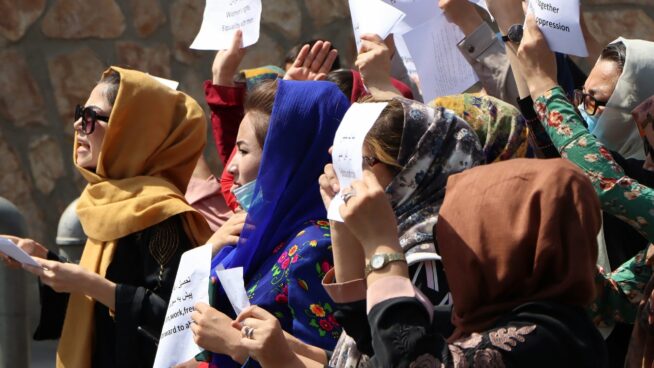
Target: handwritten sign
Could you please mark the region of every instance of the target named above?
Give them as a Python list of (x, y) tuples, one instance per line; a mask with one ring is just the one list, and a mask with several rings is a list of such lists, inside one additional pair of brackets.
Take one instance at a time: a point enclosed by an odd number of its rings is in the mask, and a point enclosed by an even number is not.
[(580, 7), (579, 0), (531, 0), (529, 3), (529, 9), (534, 15), (539, 28), (542, 32), (551, 50), (557, 52), (584, 57), (588, 56), (588, 52), (580, 25)]
[(0, 237), (0, 252), (10, 257), (19, 263), (31, 266), (41, 267), (32, 257), (7, 238)]
[(208, 293), (211, 264), (211, 256), (212, 246), (208, 244), (185, 252), (182, 256), (173, 287), (160, 338), (154, 365), (155, 368), (167, 368), (189, 360), (203, 350), (194, 343), (191, 327), (191, 315), (194, 310), (194, 305), (199, 302), (209, 303)]
[(476, 83), (478, 79), (474, 70), (457, 48), (457, 44), (464, 36), (460, 29), (446, 20), (442, 13), (427, 22), (406, 33), (402, 36), (414, 63), (419, 77), (420, 87), (424, 101), (430, 101), (437, 97), (461, 93)]
[(216, 273), (221, 285), (223, 288), (234, 310), (237, 315), (241, 313), (243, 309), (247, 308), (250, 304), (244, 284), (243, 271), (243, 267), (227, 269), (222, 268), (220, 264)]
[(361, 35), (368, 33), (375, 34), (384, 39), (390, 34), (393, 29), (405, 16), (403, 12), (391, 6), (380, 0), (349, 0), (349, 4), (355, 39), (359, 51), (361, 47)]
[(243, 33), (243, 41), (242, 48), (255, 44), (259, 38), (262, 7), (261, 0), (207, 0), (205, 8), (201, 27), (194, 41), (190, 46), (191, 49), (204, 50), (221, 50), (228, 49), (232, 42), (233, 36), (237, 29), (241, 29)]
[(354, 103), (347, 111), (335, 135), (332, 153), (332, 158), (334, 169), (338, 178), (341, 190), (333, 199), (328, 209), (328, 219), (343, 222), (339, 212), (340, 206), (344, 204), (343, 195), (343, 191), (350, 186), (352, 182), (361, 178), (363, 173), (362, 147), (366, 136), (383, 110), (388, 104), (384, 102), (382, 103)]

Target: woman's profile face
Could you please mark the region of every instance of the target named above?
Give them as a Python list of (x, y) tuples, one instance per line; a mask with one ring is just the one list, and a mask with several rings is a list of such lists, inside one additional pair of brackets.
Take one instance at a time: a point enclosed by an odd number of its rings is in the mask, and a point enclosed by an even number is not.
[[(583, 91), (593, 96), (598, 101), (606, 103), (608, 102), (615, 89), (621, 74), (617, 64), (613, 61), (607, 60), (599, 60), (595, 65), (589, 74), (584, 86)], [(601, 114), (604, 110), (604, 106), (600, 106), (597, 111), (597, 115)]]
[(253, 120), (261, 117), (254, 116), (248, 112), (244, 117), (238, 131), (236, 144), (237, 152), (234, 156), (227, 170), (234, 176), (234, 183), (233, 187), (237, 188), (256, 179), (258, 172), (262, 156), (262, 147), (260, 146), (256, 137)]
[[(79, 166), (89, 170), (96, 170), (104, 136), (105, 136), (108, 123), (97, 119), (92, 133), (87, 135), (82, 129), (82, 118), (78, 118), (74, 123), (74, 129), (76, 132), (78, 145), (76, 151), (76, 162)], [(106, 116), (110, 116), (112, 107), (105, 96), (104, 91), (108, 85), (101, 83), (94, 88), (84, 106), (84, 107), (93, 109), (97, 115)]]

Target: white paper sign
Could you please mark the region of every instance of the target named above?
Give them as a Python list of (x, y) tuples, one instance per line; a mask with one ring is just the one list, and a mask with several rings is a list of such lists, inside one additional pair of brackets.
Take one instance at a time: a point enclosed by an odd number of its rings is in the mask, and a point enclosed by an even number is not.
[(239, 315), (242, 311), (244, 309), (250, 306), (250, 302), (245, 289), (243, 274), (243, 267), (236, 267), (238, 268), (224, 269), (219, 269), (216, 273), (221, 285), (225, 292), (236, 314)]
[(0, 237), (0, 252), (10, 257), (19, 263), (31, 266), (41, 267), (32, 257), (20, 248), (13, 242), (3, 237)]
[(435, 15), (442, 12), (438, 6), (438, 1), (430, 0), (382, 0), (386, 3), (404, 13), (405, 17), (400, 21), (396, 25), (392, 30), (392, 33), (397, 34), (403, 34), (422, 24), (429, 21)]
[(211, 243), (185, 252), (182, 256), (175, 280), (158, 345), (154, 368), (168, 368), (180, 363), (185, 362), (193, 358), (203, 350), (194, 343), (191, 327), (191, 315), (194, 310), (194, 305), (199, 302), (209, 303), (209, 279), (211, 267), (212, 248)]
[(221, 50), (228, 49), (232, 43), (233, 37), (236, 30), (241, 29), (243, 33), (243, 42), (242, 47), (246, 47), (254, 44), (259, 40), (261, 14), (262, 8), (261, 0), (206, 0), (206, 4), (201, 27), (194, 41), (190, 46), (191, 49), (204, 50)]
[(393, 29), (405, 16), (403, 12), (391, 6), (380, 0), (349, 0), (349, 4), (357, 50), (360, 50), (361, 43), (360, 36), (367, 33), (375, 34), (384, 39), (390, 34)]
[(534, 14), (539, 28), (542, 32), (551, 50), (555, 52), (583, 57), (588, 56), (588, 52), (580, 25), (580, 7), (579, 0), (530, 0), (529, 5), (530, 11)]
[(448, 22), (443, 14), (433, 18), (428, 22), (404, 34), (403, 38), (414, 63), (419, 77), (420, 87), (424, 101), (428, 102), (437, 97), (462, 93), (478, 81), (476, 73), (461, 53), (456, 45), (465, 37), (458, 27)]
[(328, 209), (328, 219), (343, 222), (339, 212), (340, 205), (344, 204), (343, 197), (343, 190), (349, 187), (353, 181), (360, 179), (363, 173), (362, 149), (364, 140), (368, 132), (372, 127), (382, 111), (388, 104), (384, 102), (382, 103), (354, 103), (348, 110), (342, 120), (336, 133), (332, 150), (332, 158), (333, 164), (339, 183), (341, 189), (338, 194), (334, 197)]

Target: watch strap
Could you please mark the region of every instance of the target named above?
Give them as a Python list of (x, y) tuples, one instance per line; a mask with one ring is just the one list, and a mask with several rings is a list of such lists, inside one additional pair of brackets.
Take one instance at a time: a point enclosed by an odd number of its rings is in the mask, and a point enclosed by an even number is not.
[[(399, 261), (406, 262), (406, 257), (404, 253), (384, 253), (380, 254), (375, 254), (368, 263), (365, 268), (364, 277), (367, 277), (372, 271), (379, 270), (385, 268), (389, 264), (393, 262), (397, 262)], [(374, 257), (383, 256), (383, 263), (378, 267), (373, 267), (372, 262)]]

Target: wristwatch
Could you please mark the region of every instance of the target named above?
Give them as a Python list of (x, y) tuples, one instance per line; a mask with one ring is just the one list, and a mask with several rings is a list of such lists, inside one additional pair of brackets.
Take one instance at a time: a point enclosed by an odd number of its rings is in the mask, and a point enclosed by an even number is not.
[(369, 262), (365, 268), (365, 278), (373, 271), (382, 269), (390, 263), (399, 261), (406, 262), (405, 254), (401, 253), (382, 253), (373, 255)]
[(502, 41), (507, 42), (509, 41), (519, 45), (521, 41), (523, 36), (523, 25), (521, 24), (515, 24), (509, 27), (507, 34), (502, 36)]

